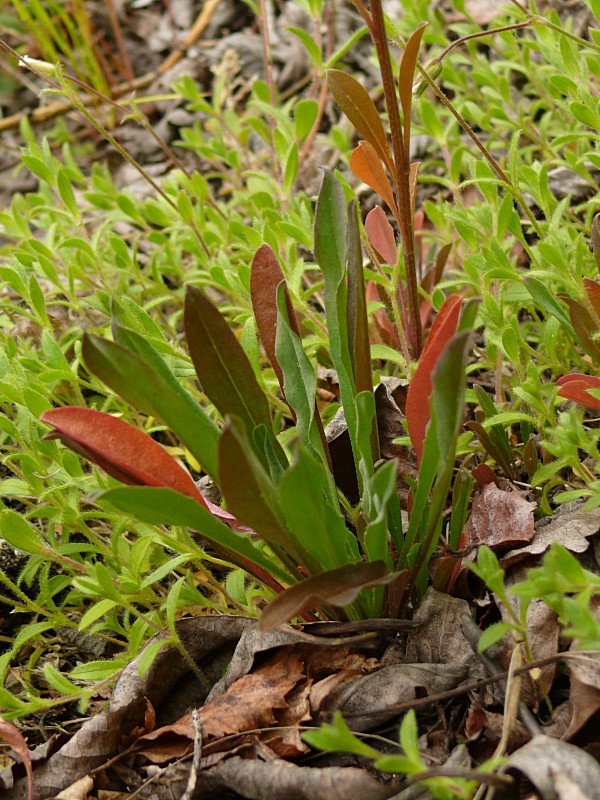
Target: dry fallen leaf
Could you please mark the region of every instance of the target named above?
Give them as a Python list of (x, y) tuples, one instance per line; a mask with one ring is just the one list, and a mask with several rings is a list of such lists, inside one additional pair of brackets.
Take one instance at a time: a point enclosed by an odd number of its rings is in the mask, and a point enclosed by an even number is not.
[(600, 507), (589, 511), (579, 509), (562, 513), (560, 511), (547, 522), (545, 520), (537, 523), (535, 533), (529, 544), (504, 554), (500, 561), (501, 566), (505, 568), (528, 556), (543, 554), (555, 540), (574, 553), (583, 553), (589, 548), (588, 538), (600, 531)]
[[(580, 748), (543, 735), (537, 735), (528, 743), (511, 755), (503, 770), (509, 773), (525, 776), (536, 789), (543, 800), (568, 800), (581, 796), (589, 800), (600, 800), (600, 766), (592, 756)], [(559, 790), (560, 785), (571, 787), (572, 792), (566, 794)], [(514, 787), (510, 797), (519, 797), (518, 787)], [(565, 777), (560, 778), (558, 787), (556, 778), (560, 775)]]
[(484, 487), (483, 492), (474, 499), (471, 514), (464, 528), (466, 546), (473, 545), (486, 545), (496, 551), (504, 551), (519, 544), (528, 544), (535, 533), (533, 513), (537, 504), (526, 499), (526, 492), (501, 490), (492, 482)]

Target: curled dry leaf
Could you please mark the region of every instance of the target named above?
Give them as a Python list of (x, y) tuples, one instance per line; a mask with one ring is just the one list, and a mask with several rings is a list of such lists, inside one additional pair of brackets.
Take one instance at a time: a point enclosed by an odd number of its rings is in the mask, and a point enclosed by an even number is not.
[[(535, 787), (542, 800), (571, 800), (581, 797), (591, 800), (600, 800), (600, 765), (593, 757), (582, 749), (544, 735), (538, 735), (511, 756), (503, 770), (518, 777), (523, 775)], [(510, 798), (520, 796), (519, 787), (512, 788)], [(570, 787), (566, 792), (559, 790), (559, 786)]]
[(584, 511), (580, 508), (572, 511), (561, 510), (549, 520), (541, 520), (535, 526), (535, 534), (528, 545), (506, 552), (499, 561), (504, 569), (529, 556), (542, 555), (556, 540), (572, 553), (584, 553), (590, 545), (588, 539), (600, 530), (600, 508)]

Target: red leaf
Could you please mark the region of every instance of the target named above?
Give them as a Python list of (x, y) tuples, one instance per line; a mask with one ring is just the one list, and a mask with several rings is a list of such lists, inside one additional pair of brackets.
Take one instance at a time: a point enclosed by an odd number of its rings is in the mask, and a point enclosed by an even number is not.
[(574, 382), (585, 382), (588, 388), (600, 388), (600, 378), (579, 373), (572, 373), (563, 376), (556, 381), (556, 386), (562, 386)]
[[(252, 262), (250, 281), (251, 300), (260, 338), (270, 362), (275, 372), (282, 391), (284, 386), (284, 379), (282, 371), (276, 357), (276, 350), (275, 346), (277, 322), (277, 289), (280, 283), (285, 282), (284, 276), (277, 258), (271, 247), (267, 244), (263, 244), (256, 252)], [(286, 285), (285, 292), (287, 309), (292, 330), (299, 335), (299, 329)]]
[(31, 758), (27, 743), (22, 735), (14, 725), (0, 717), (0, 738), (6, 742), (19, 757), (26, 770), (27, 776), (27, 796), (28, 800), (33, 800), (33, 775)]
[(483, 486), (493, 483), (499, 487), (499, 478), (489, 465), (482, 463), (473, 468), (471, 472), (476, 481)]
[(206, 503), (190, 476), (164, 448), (147, 434), (122, 420), (100, 411), (79, 407), (66, 407), (48, 410), (42, 414), (41, 420), (57, 429), (43, 438), (58, 438), (66, 446), (95, 463), (113, 477), (129, 485), (163, 486), (172, 489), (190, 497), (206, 507)]
[(600, 389), (600, 379), (590, 376), (571, 374), (563, 377), (556, 382), (560, 388), (558, 394), (561, 397), (583, 405), (597, 411), (600, 411), (600, 398), (596, 398), (588, 394), (588, 389)]
[(432, 389), (432, 383), (431, 376), (438, 359), (444, 348), (456, 331), (460, 314), (462, 299), (460, 295), (453, 294), (448, 297), (439, 312), (430, 330), (419, 364), (411, 381), (407, 396), (406, 413), (409, 435), (419, 463), (423, 450), (426, 430), (430, 417), (430, 409), (429, 400)]
[(398, 252), (393, 227), (389, 222), (385, 213), (381, 206), (375, 206), (368, 214), (365, 221), (365, 229), (370, 243), (377, 252), (383, 259), (385, 263), (395, 267), (398, 257)]

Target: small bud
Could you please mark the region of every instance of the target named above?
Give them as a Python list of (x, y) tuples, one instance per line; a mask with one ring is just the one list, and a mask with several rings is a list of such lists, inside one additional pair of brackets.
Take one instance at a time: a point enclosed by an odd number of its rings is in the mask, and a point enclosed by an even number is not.
[[(424, 69), (428, 74), (431, 80), (436, 80), (442, 72), (443, 65), (441, 61), (437, 58), (428, 62), (424, 67)], [(428, 85), (427, 80), (420, 74), (413, 84), (412, 91), (413, 96), (417, 97), (422, 95)]]
[(598, 270), (600, 273), (600, 213), (597, 213), (594, 217), (592, 223), (592, 232), (591, 236), (592, 244), (592, 249)]
[(35, 59), (25, 55), (20, 62), (19, 65), (24, 68), (30, 68), (32, 71), (41, 73), (48, 77), (56, 77), (56, 65), (48, 62)]

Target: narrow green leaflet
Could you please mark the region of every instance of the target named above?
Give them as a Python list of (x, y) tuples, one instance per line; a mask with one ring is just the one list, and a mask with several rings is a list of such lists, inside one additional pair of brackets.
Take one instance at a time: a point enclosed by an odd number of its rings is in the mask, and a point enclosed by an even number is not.
[(340, 512), (334, 495), (333, 505), (329, 498), (331, 485), (329, 471), (326, 465), (316, 460), (300, 445), (293, 463), (283, 476), (278, 487), (279, 501), (285, 515), (287, 526), (302, 549), (310, 554), (311, 562), (309, 566), (312, 572), (319, 572), (325, 569), (333, 569), (360, 558), (355, 536), (350, 532)]
[(89, 369), (107, 385), (128, 402), (143, 412), (160, 419), (174, 432), (213, 479), (217, 479), (217, 447), (220, 433), (217, 427), (191, 395), (179, 384), (161, 357), (147, 339), (135, 332), (124, 328), (118, 328), (119, 338), (131, 349), (90, 334), (84, 335), (82, 351), (84, 359)]
[[(296, 416), (296, 427), (301, 440), (309, 451), (317, 455), (322, 462), (327, 465), (327, 458), (322, 441), (317, 418), (318, 412), (315, 401), (317, 384), (315, 371), (303, 348), (302, 342), (291, 326), (286, 298), (286, 288), (282, 282), (277, 289), (277, 331), (275, 345), (277, 359), (283, 375), (285, 398)], [(333, 499), (335, 497), (335, 489), (332, 482)]]
[(330, 354), (338, 376), (341, 398), (357, 469), (360, 462), (360, 454), (357, 441), (357, 418), (355, 402), (356, 394), (348, 336), (347, 310), (348, 306), (348, 292), (346, 281), (347, 235), (345, 198), (342, 187), (331, 172), (326, 171), (317, 204), (315, 218), (315, 256), (324, 276), (326, 317), (330, 343)]
[(571, 339), (577, 339), (576, 335), (567, 313), (544, 283), (537, 279), (529, 277), (523, 281), (525, 287), (535, 302), (547, 313), (557, 318), (567, 332)]

